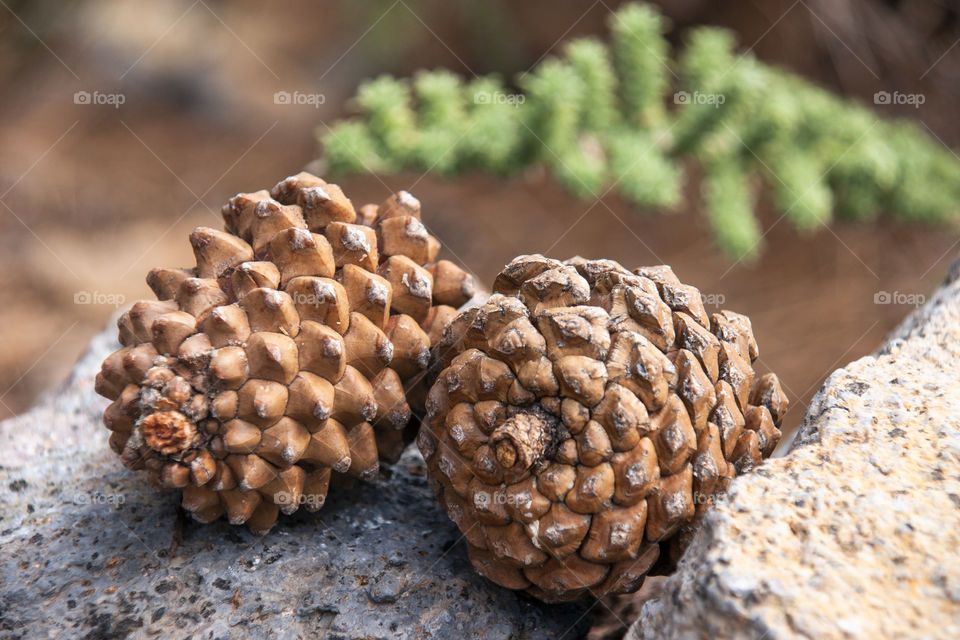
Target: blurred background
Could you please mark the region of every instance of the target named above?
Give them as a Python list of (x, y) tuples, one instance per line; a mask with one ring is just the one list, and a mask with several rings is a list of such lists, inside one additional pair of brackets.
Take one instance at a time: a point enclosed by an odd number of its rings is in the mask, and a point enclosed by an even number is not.
[[(616, 1), (394, 0), (355, 2), (172, 0), (162, 2), (106, 0), (66, 3), (49, 0), (0, 1), (0, 271), (0, 419), (26, 409), (38, 394), (62, 379), (94, 333), (102, 329), (120, 305), (151, 295), (143, 280), (149, 267), (188, 265), (192, 258), (186, 235), (197, 225), (220, 226), (219, 206), (237, 192), (267, 188), (318, 157), (314, 129), (350, 113), (349, 99), (362, 79), (386, 72), (405, 76), (420, 68), (446, 68), (466, 76), (496, 72), (507, 78), (526, 70), (576, 36), (607, 34), (605, 23)], [(416, 172), (348, 177), (340, 184), (356, 204), (382, 201), (393, 189), (408, 188), (423, 201), (426, 222), (443, 242), (446, 254), (488, 284), (506, 261), (521, 253), (613, 258), (628, 266), (665, 263), (721, 305), (750, 315), (761, 346), (761, 368), (777, 371), (793, 404), (786, 429), (795, 429), (812, 394), (831, 370), (868, 353), (913, 307), (908, 304), (874, 304), (879, 291), (926, 296), (941, 281), (958, 244), (955, 230), (882, 221), (859, 225), (841, 222), (803, 236), (760, 203), (766, 249), (754, 263), (735, 263), (715, 249), (694, 197), (675, 215), (644, 215), (612, 194), (597, 202), (575, 198), (535, 170), (504, 182), (483, 174), (444, 179)], [(914, 118), (945, 147), (960, 145), (956, 105), (960, 84), (960, 2), (945, 0), (755, 0), (733, 3), (681, 0), (660, 5), (673, 24), (671, 40), (680, 42), (686, 29), (699, 23), (728, 26), (737, 32), (741, 48), (842, 95), (862, 100), (882, 116)], [(874, 91), (924, 94), (923, 105), (873, 105)], [(277, 91), (323, 95), (313, 104), (275, 104)]]
[[(21, 411), (64, 377), (93, 334), (103, 329), (119, 306), (150, 295), (143, 278), (149, 267), (191, 264), (187, 234), (197, 225), (220, 226), (219, 205), (236, 192), (267, 188), (318, 157), (314, 129), (350, 112), (349, 98), (363, 79), (385, 72), (406, 76), (420, 68), (444, 67), (467, 76), (495, 72), (511, 79), (578, 35), (606, 35), (605, 20), (620, 3), (610, 0), (554, 1), (380, 0), (362, 3), (341, 1), (106, 0), (66, 3), (49, 0), (0, 1), (0, 405), (0, 419)], [(718, 304), (750, 315), (761, 346), (760, 367), (778, 372), (793, 405), (785, 423), (788, 432), (796, 428), (813, 393), (833, 369), (874, 350), (888, 331), (914, 308), (908, 304), (874, 304), (879, 291), (925, 296), (940, 282), (957, 250), (957, 231), (882, 221), (870, 224), (839, 223), (805, 236), (770, 212), (768, 195), (759, 202), (767, 249), (751, 264), (733, 262), (714, 247), (693, 193), (675, 215), (644, 215), (612, 194), (597, 202), (576, 199), (538, 171), (505, 181), (477, 174), (447, 180), (417, 172), (347, 178), (340, 183), (356, 204), (381, 201), (393, 190), (408, 188), (423, 201), (425, 219), (443, 243), (445, 254), (488, 284), (506, 261), (521, 253), (613, 258), (628, 266), (665, 263)], [(721, 3), (681, 0), (661, 5), (673, 23), (674, 44), (695, 24), (723, 25), (738, 32), (740, 47), (833, 91), (868, 103), (879, 115), (912, 117), (945, 147), (960, 145), (956, 103), (960, 85), (960, 2), (945, 0), (757, 0)], [(622, 598), (599, 614), (595, 637), (614, 632), (642, 599)], [(873, 105), (874, 91), (923, 93), (924, 105)], [(275, 104), (277, 91), (323, 94), (322, 104)]]

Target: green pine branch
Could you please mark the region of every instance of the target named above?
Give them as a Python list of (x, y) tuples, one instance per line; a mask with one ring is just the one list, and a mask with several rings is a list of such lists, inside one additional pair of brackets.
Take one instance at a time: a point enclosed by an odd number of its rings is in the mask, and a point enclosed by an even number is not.
[(838, 218), (868, 220), (883, 212), (900, 219), (937, 223), (956, 220), (960, 211), (960, 161), (913, 123), (879, 119), (874, 112), (738, 51), (731, 31), (706, 26), (692, 30), (681, 50), (672, 52), (665, 38), (668, 22), (653, 6), (636, 3), (623, 6), (610, 20), (611, 44), (587, 37), (567, 43), (560, 57), (550, 57), (515, 80), (520, 92), (512, 91), (495, 75), (466, 81), (449, 71), (421, 71), (410, 81), (384, 76), (362, 83), (352, 104), (360, 115), (317, 130), (330, 173), (389, 172), (412, 166), (447, 176), (476, 169), (507, 177), (538, 164), (547, 167), (562, 184), (579, 196), (596, 196), (614, 188), (641, 209), (673, 210), (684, 195), (684, 164), (692, 158), (702, 167), (701, 195), (705, 213), (720, 248), (739, 259), (756, 255), (763, 241), (754, 206), (761, 183), (767, 183), (775, 208), (798, 229), (809, 232)]

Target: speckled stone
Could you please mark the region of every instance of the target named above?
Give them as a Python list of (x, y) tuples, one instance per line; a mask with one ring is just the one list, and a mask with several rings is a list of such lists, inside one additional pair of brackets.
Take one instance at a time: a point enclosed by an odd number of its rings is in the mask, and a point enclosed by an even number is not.
[(754, 473), (734, 480), (727, 498), (711, 511), (676, 573), (665, 582), (663, 596), (645, 604), (627, 637), (632, 640), (659, 638), (753, 638), (769, 640), (793, 638), (960, 638), (960, 279), (960, 262), (951, 269), (951, 278), (925, 306), (912, 314), (874, 355), (862, 358), (833, 373), (811, 403), (793, 449), (787, 457), (767, 461)]
[(586, 605), (550, 607), (491, 584), (472, 571), (460, 533), (438, 507), (424, 478), (422, 458), (411, 448), (396, 466), (386, 467), (377, 483), (334, 488), (320, 513), (283, 517), (270, 535), (260, 538), (223, 521), (203, 526), (178, 513), (176, 493), (158, 493), (138, 474), (125, 470), (107, 445), (100, 417), (106, 402), (94, 393), (92, 380), (103, 358), (117, 347), (112, 329), (96, 337), (68, 382), (29, 412), (0, 425), (0, 638), (84, 637), (243, 638), (483, 638), (490, 639), (582, 637), (591, 624)]

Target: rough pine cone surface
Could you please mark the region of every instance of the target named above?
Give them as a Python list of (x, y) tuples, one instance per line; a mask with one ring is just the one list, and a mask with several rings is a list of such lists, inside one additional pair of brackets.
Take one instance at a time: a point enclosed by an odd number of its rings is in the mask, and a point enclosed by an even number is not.
[(222, 209), (227, 231), (198, 227), (190, 237), (197, 265), (189, 269), (153, 269), (146, 279), (159, 300), (138, 302), (118, 320), (121, 349), (106, 359), (96, 382), (97, 392), (112, 400), (104, 415), (111, 446), (128, 468), (145, 470), (158, 487), (183, 491), (183, 507), (196, 519), (207, 523), (225, 514), (233, 524), (246, 523), (253, 532), (267, 533), (281, 512), (291, 514), (301, 506), (314, 512), (323, 505), (333, 473), (368, 479), (377, 475), (379, 458), (396, 459), (409, 438), (410, 404), (422, 403), (426, 385), (417, 385), (430, 364), (430, 345), (473, 293), (472, 278), (450, 261), (436, 261), (439, 244), (421, 222), (419, 201), (407, 192), (398, 192), (381, 204), (354, 208), (338, 186), (303, 172), (279, 182), (272, 190), (237, 194)]
[(548, 602), (635, 591), (649, 572), (668, 568), (679, 556), (700, 514), (737, 474), (747, 472), (771, 454), (780, 437), (779, 426), (788, 403), (775, 374), (756, 375), (752, 365), (759, 353), (748, 317), (727, 311), (707, 314), (698, 289), (681, 283), (668, 266), (626, 270), (614, 261), (574, 259), (562, 262), (535, 255), (516, 258), (496, 277), (494, 293), (484, 305), (464, 311), (448, 326), (434, 352), (439, 374), (427, 397), (427, 416), (417, 437), (435, 492), (466, 539), (472, 564), (482, 575), (508, 588), (525, 590)]

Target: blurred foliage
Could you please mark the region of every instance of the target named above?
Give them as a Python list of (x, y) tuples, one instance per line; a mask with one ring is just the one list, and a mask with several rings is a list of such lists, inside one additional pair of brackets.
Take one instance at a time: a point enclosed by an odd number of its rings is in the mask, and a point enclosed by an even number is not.
[(694, 29), (673, 59), (664, 34), (670, 25), (650, 4), (627, 4), (610, 17), (611, 44), (588, 38), (571, 41), (560, 56), (548, 58), (515, 80), (520, 92), (512, 93), (497, 76), (479, 77), (467, 82), (448, 71), (419, 72), (412, 81), (384, 76), (362, 83), (353, 102), (361, 116), (318, 131), (325, 158), (333, 174), (417, 167), (446, 175), (477, 168), (507, 177), (536, 164), (547, 166), (561, 183), (579, 196), (597, 196), (615, 188), (639, 208), (669, 210), (681, 203), (686, 159), (694, 158), (703, 170), (702, 193), (705, 211), (719, 246), (733, 257), (744, 258), (757, 254), (763, 239), (753, 208), (761, 177), (770, 187), (774, 207), (799, 230), (812, 230), (829, 223), (834, 215), (859, 221), (883, 211), (899, 219), (938, 222), (955, 219), (960, 211), (960, 161), (911, 122), (882, 120), (859, 104), (839, 98), (802, 79), (737, 52), (733, 33), (712, 26)]

